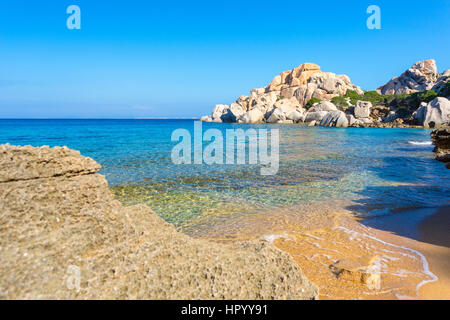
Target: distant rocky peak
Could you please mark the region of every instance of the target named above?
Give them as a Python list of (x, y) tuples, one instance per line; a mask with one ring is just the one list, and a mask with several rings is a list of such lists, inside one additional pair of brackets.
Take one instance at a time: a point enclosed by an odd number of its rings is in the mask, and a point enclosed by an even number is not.
[(429, 59), (431, 60), (417, 61), (414, 65), (399, 76), (392, 79), (384, 85), (377, 89), (382, 95), (394, 94), (408, 94), (420, 91), (431, 90), (439, 77), (439, 73), (437, 71), (437, 66), (435, 60)]

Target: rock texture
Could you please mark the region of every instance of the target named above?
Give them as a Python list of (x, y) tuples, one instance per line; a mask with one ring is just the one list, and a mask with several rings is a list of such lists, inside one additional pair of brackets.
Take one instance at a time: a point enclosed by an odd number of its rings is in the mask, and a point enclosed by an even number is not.
[(123, 207), (109, 191), (107, 182), (103, 176), (96, 173), (101, 167), (95, 161), (67, 148), (59, 148), (0, 145), (0, 298), (7, 299), (311, 299), (317, 298), (317, 288), (306, 279), (291, 257), (264, 241), (257, 241), (225, 245), (191, 238), (176, 231), (174, 227), (161, 219), (146, 206)]
[(446, 167), (450, 170), (450, 128), (443, 128), (432, 131), (431, 135), (431, 139), (435, 147), (434, 151), (436, 154), (436, 160), (446, 163)]
[(443, 97), (438, 97), (429, 103), (421, 105), (418, 109), (413, 115), (416, 120), (417, 120), (418, 124), (427, 128), (433, 128), (441, 126), (450, 125), (450, 101)]
[(419, 91), (427, 90), (431, 90), (434, 86), (439, 76), (435, 60), (426, 60), (417, 62), (409, 69), (399, 76), (392, 79), (387, 83), (379, 88), (378, 89), (383, 95), (390, 94), (407, 94)]
[[(306, 112), (303, 108), (313, 97), (322, 100), (329, 100), (337, 96), (345, 95), (348, 90), (353, 90), (361, 94), (364, 92), (357, 86), (352, 84), (348, 76), (344, 75), (338, 75), (328, 72), (322, 72), (318, 65), (311, 63), (305, 63), (291, 70), (285, 71), (278, 75), (264, 88), (251, 89), (250, 96), (241, 96), (229, 106), (220, 104), (215, 106), (210, 117), (202, 117), (202, 121), (237, 122), (264, 122), (279, 123), (287, 120), (291, 120), (295, 122), (302, 121), (297, 119), (303, 119), (297, 114), (293, 114), (295, 119), (291, 119), (288, 115), (296, 111), (302, 115)], [(262, 119), (259, 117), (250, 117), (247, 112), (258, 109), (263, 115)], [(274, 109), (277, 109), (283, 113), (282, 117), (277, 111), (273, 117), (268, 121), (270, 117), (274, 114)], [(249, 121), (252, 118), (256, 121)], [(336, 109), (326, 111), (335, 111)]]
[[(216, 105), (210, 116), (201, 117), (201, 121), (253, 123), (304, 123), (308, 125), (366, 127), (385, 128), (430, 127), (445, 126), (448, 122), (448, 99), (450, 99), (450, 69), (439, 75), (435, 60), (417, 61), (413, 66), (398, 77), (394, 78), (375, 92), (363, 92), (359, 87), (354, 85), (346, 75), (338, 75), (328, 72), (322, 72), (318, 65), (311, 63), (305, 63), (291, 70), (285, 71), (274, 77), (267, 87), (252, 89), (249, 96), (241, 96), (230, 105)], [(345, 112), (346, 120), (336, 110)], [(349, 90), (355, 91), (345, 97)], [(394, 95), (398, 96), (383, 97), (382, 95)], [(342, 120), (336, 121), (337, 115)], [(430, 101), (437, 96), (438, 100)], [(419, 106), (426, 101), (425, 105)]]

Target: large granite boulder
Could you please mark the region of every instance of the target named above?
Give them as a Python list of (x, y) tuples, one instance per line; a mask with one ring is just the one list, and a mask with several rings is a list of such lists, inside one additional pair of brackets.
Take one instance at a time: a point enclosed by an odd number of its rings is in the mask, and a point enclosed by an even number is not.
[(314, 122), (318, 123), (329, 113), (326, 111), (319, 111), (315, 112), (307, 112), (305, 115), (305, 120), (303, 120), (307, 123)]
[(280, 108), (275, 108), (267, 119), (267, 123), (278, 123), (282, 122), (286, 120), (286, 116), (284, 113)]
[(95, 161), (67, 148), (59, 148), (0, 145), (0, 298), (5, 299), (313, 299), (317, 297), (317, 288), (306, 279), (291, 257), (264, 241), (256, 241), (226, 244), (191, 238), (177, 231), (175, 227), (165, 222), (146, 206), (142, 205), (123, 207), (113, 196), (104, 177), (96, 173), (101, 168)]
[(321, 126), (334, 127), (348, 127), (349, 123), (349, 121), (345, 113), (341, 111), (337, 110), (338, 111), (332, 111), (326, 114), (322, 119), (320, 123)]
[(223, 113), (220, 118), (221, 118), (222, 122), (237, 122), (237, 121), (240, 117), (242, 115), (246, 112), (241, 105), (235, 102), (231, 104), (229, 108), (225, 109)]
[(221, 118), (223, 114), (227, 111), (229, 107), (228, 105), (218, 104), (216, 104), (211, 114), (211, 117), (213, 121), (220, 122), (222, 121)]
[(369, 118), (369, 117), (371, 113), (372, 103), (368, 101), (357, 101), (354, 110), (354, 114), (357, 119), (365, 118)]
[(435, 147), (434, 151), (436, 154), (436, 160), (446, 163), (446, 168), (450, 169), (450, 128), (443, 128), (432, 131), (431, 135), (431, 139)]
[(296, 99), (292, 97), (290, 98), (281, 99), (275, 102), (273, 106), (274, 108), (278, 108), (285, 114), (287, 114), (301, 107), (297, 99)]
[(298, 110), (294, 110), (287, 114), (286, 113), (286, 118), (287, 120), (291, 120), (296, 123), (300, 122), (304, 122), (305, 118), (305, 116), (303, 112), (301, 112), (297, 109)]
[(322, 101), (320, 102), (315, 104), (307, 111), (310, 112), (314, 112), (325, 111), (329, 112), (332, 111), (336, 111), (338, 110), (336, 106), (332, 103), (328, 101)]
[(434, 99), (434, 100), (427, 104), (423, 103), (413, 115), (416, 120), (418, 124), (423, 126), (426, 128), (432, 128), (450, 124), (450, 101), (443, 97), (438, 97)]
[(256, 123), (263, 122), (264, 116), (264, 114), (257, 108), (256, 108), (247, 112), (241, 116), (238, 120), (238, 122), (243, 123)]
[(417, 62), (409, 69), (399, 76), (392, 79), (384, 85), (378, 88), (379, 92), (384, 95), (391, 94), (407, 94), (419, 91), (428, 90), (432, 89), (438, 77), (437, 67), (435, 60), (426, 60)]

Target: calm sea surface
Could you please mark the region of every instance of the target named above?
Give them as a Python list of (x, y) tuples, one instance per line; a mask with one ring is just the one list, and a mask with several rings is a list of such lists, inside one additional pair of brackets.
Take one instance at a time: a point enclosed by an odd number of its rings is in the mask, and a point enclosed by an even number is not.
[(259, 210), (301, 205), (303, 203), (325, 202), (338, 199), (348, 199), (354, 201), (351, 210), (360, 215), (381, 215), (405, 208), (441, 206), (450, 204), (450, 171), (441, 163), (434, 160), (428, 130), (414, 129), (373, 129), (308, 127), (297, 125), (255, 125), (203, 123), (203, 130), (214, 128), (221, 130), (239, 128), (278, 128), (280, 132), (280, 166), (277, 176), (260, 176), (260, 165), (174, 165), (171, 160), (171, 150), (176, 143), (170, 141), (174, 129), (183, 128), (193, 131), (194, 120), (0, 120), (0, 144), (66, 146), (79, 150), (83, 155), (91, 157), (103, 166), (101, 173), (105, 175), (117, 198), (126, 204), (146, 203), (164, 219), (182, 228), (197, 218), (250, 214)]

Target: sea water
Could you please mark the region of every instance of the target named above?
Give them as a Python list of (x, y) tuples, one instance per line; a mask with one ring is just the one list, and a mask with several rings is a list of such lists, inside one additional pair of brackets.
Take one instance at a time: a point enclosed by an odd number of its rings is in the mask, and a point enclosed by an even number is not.
[(450, 205), (450, 171), (441, 163), (434, 160), (433, 147), (430, 142), (430, 131), (422, 129), (325, 128), (300, 125), (203, 123), (204, 130), (211, 128), (222, 130), (225, 137), (225, 129), (249, 128), (264, 129), (278, 128), (280, 132), (279, 172), (272, 176), (261, 176), (259, 165), (238, 165), (174, 164), (171, 159), (171, 152), (176, 142), (170, 141), (173, 130), (184, 128), (193, 131), (195, 120), (0, 120), (0, 143), (9, 143), (14, 145), (53, 146), (66, 146), (80, 151), (82, 155), (91, 157), (102, 165), (101, 174), (105, 175), (115, 196), (126, 205), (146, 203), (164, 219), (182, 229), (200, 217), (203, 223), (210, 217), (226, 219), (231, 216), (251, 214), (266, 209), (274, 209), (300, 205), (304, 203), (322, 203), (342, 199), (351, 200), (352, 205), (346, 208), (362, 216), (389, 214), (404, 209)]

